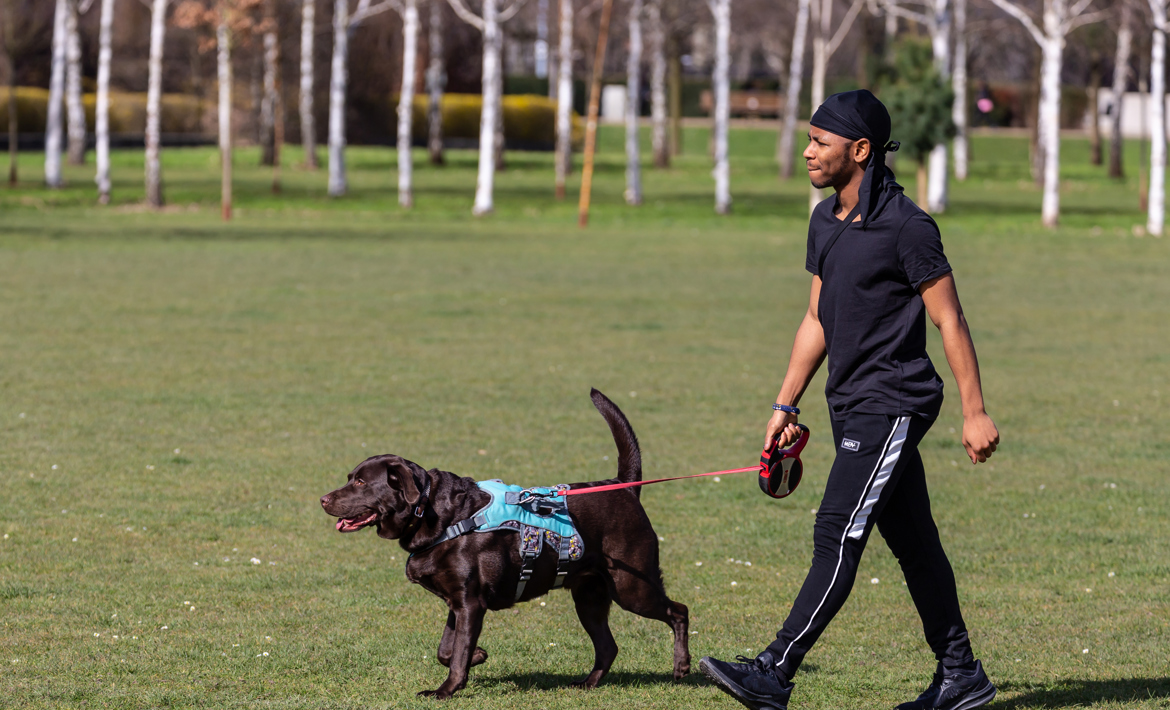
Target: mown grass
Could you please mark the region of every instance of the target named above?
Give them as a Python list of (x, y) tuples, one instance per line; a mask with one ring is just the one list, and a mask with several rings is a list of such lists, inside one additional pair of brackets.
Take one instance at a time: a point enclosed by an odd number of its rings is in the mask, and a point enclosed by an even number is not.
[[(622, 206), (620, 134), (605, 132), (591, 229), (575, 227), (575, 204), (552, 201), (549, 156), (511, 153), (492, 218), (470, 218), (474, 156), (452, 152), (447, 168), (418, 165), (416, 209), (397, 208), (391, 150), (351, 149), (351, 197), (327, 200), (323, 175), (286, 168), (283, 194), (273, 197), (251, 150), (238, 155), (237, 219), (220, 223), (214, 152), (205, 149), (165, 151), (168, 210), (158, 215), (139, 209), (141, 154), (115, 153), (115, 205), (95, 207), (88, 169), (68, 169), (69, 188), (0, 190), (0, 496), (0, 684), (4, 705), (25, 708), (127, 707), (426, 708), (414, 692), (439, 685), (446, 673), (434, 660), (445, 608), (402, 576), (403, 552), (370, 534), (338, 536), (316, 501), (366, 455), (388, 451), (465, 475), (542, 485), (612, 475), (613, 443), (587, 398), (590, 385), (609, 393), (627, 413), (642, 441), (648, 478), (752, 463), (805, 301), (806, 187), (773, 178), (771, 133), (744, 130), (733, 135), (735, 213), (714, 217), (703, 132), (687, 133), (689, 152), (667, 173), (646, 170), (646, 205)], [(963, 462), (958, 398), (936, 337), (930, 346), (950, 397), (923, 446), (936, 516), (954, 566), (973, 640), (1008, 709), (1170, 707), (1170, 518), (1167, 511), (1170, 274), (1166, 241), (1139, 236), (1135, 177), (1117, 185), (1086, 164), (1084, 142), (1067, 141), (1063, 226), (1055, 232), (1039, 228), (1039, 193), (1028, 177), (1023, 140), (979, 138), (970, 182), (953, 186), (953, 208), (938, 218), (981, 357), (986, 397), (1005, 441), (990, 465), (974, 468)], [(812, 516), (832, 455), (821, 396), (823, 372), (803, 402), (813, 434), (804, 487), (784, 502), (765, 499), (748, 476), (647, 488), (642, 497), (660, 536), (667, 590), (691, 607), (693, 656), (752, 654), (772, 638), (811, 559)], [(584, 694), (563, 687), (589, 669), (593, 652), (565, 593), (489, 617), (481, 642), (491, 655), (450, 708), (728, 708), (733, 704), (698, 676), (672, 682), (667, 627), (615, 610), (611, 621), (622, 653), (601, 689)], [(883, 708), (915, 696), (934, 668), (895, 561), (875, 536), (849, 601), (798, 676), (793, 708)], [(39, 155), (21, 166), (35, 181)]]

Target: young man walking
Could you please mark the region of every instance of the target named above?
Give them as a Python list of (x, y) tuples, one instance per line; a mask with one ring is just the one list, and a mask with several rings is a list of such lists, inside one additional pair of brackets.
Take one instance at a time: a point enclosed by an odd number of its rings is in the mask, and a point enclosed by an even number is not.
[(798, 402), (821, 363), (828, 357), (827, 396), (837, 454), (815, 522), (813, 565), (775, 641), (755, 659), (742, 658), (736, 663), (703, 657), (699, 668), (721, 688), (748, 708), (786, 710), (798, 666), (849, 595), (864, 548), (875, 524), (899, 562), (938, 664), (931, 684), (916, 700), (899, 705), (897, 710), (969, 710), (990, 702), (997, 692), (973, 654), (958, 603), (955, 578), (932, 518), (923, 465), (917, 446), (940, 411), (944, 387), (926, 352), (925, 315), (939, 328), (947, 359), (956, 378), (963, 406), (963, 443), (972, 463), (983, 462), (996, 450), (1000, 435), (984, 409), (976, 355), (936, 224), (906, 196), (884, 164), (884, 154), (898, 145), (889, 142), (891, 126), (888, 111), (869, 91), (835, 93), (814, 113), (804, 156), (813, 186), (834, 188), (836, 194), (817, 205), (810, 221), (806, 266), (813, 276), (808, 310), (796, 334), (788, 369), (766, 430), (765, 447), (778, 435), (783, 446), (797, 438)]

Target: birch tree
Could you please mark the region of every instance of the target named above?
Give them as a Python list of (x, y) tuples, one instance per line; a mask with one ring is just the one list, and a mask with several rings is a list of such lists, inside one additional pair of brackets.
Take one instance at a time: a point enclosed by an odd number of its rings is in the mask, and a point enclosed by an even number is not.
[(280, 111), (279, 74), (279, 42), (277, 34), (277, 25), (272, 0), (268, 0), (268, 16), (265, 21), (262, 42), (263, 64), (262, 93), (260, 122), (261, 164), (276, 167), (279, 161), (279, 147), (276, 140), (277, 129), (276, 124)]
[(1109, 175), (1113, 178), (1123, 178), (1121, 117), (1123, 98), (1128, 78), (1132, 36), (1132, 9), (1128, 1), (1122, 0), (1120, 19), (1117, 35), (1117, 40), (1112, 87), (1112, 109), (1110, 115), (1110, 154)]
[[(398, 124), (397, 128), (398, 196), (400, 206), (408, 208), (413, 205), (412, 184), (412, 122), (419, 22), (417, 0), (404, 0), (401, 4), (395, 2), (395, 8), (403, 17), (403, 63), (401, 87), (397, 114)], [(432, 0), (436, 5), (438, 0)]]
[(460, 18), (480, 31), (483, 35), (482, 83), (483, 93), (479, 139), (479, 157), (476, 193), (472, 211), (474, 216), (482, 216), (493, 211), (494, 178), (496, 167), (495, 134), (497, 121), (502, 119), (501, 95), (502, 91), (501, 60), (502, 36), (500, 24), (514, 17), (523, 5), (525, 0), (513, 0), (513, 4), (501, 11), (498, 7), (497, 0), (483, 0), (482, 15), (476, 15), (460, 0), (449, 0), (451, 7)]
[(8, 185), (14, 188), (18, 183), (19, 128), (18, 103), (16, 87), (18, 78), (17, 66), (18, 58), (24, 58), (34, 46), (39, 46), (43, 30), (42, 23), (37, 20), (38, 13), (33, 12), (34, 4), (43, 0), (0, 0), (0, 14), (3, 45), (8, 67), (8, 93), (7, 112), (8, 118), (9, 162)]
[(334, 42), (331, 64), (329, 116), (328, 175), (328, 194), (332, 197), (339, 197), (346, 194), (348, 187), (344, 153), (346, 145), (345, 111), (348, 80), (348, 42), (351, 34), (360, 24), (373, 15), (389, 10), (392, 6), (391, 0), (384, 0), (375, 5), (371, 5), (371, 0), (359, 0), (355, 11), (351, 17), (349, 5), (351, 0), (334, 0), (333, 34)]
[(444, 164), (441, 103), (447, 80), (443, 42), (443, 29), (442, 4), (437, 0), (431, 0), (428, 30), (429, 34), (428, 43), (429, 60), (426, 78), (428, 97), (427, 119), (428, 123), (428, 151), (430, 162), (435, 165)]
[(666, 75), (665, 32), (662, 16), (661, 0), (649, 0), (646, 9), (649, 31), (650, 50), (651, 140), (654, 165), (658, 168), (670, 167), (670, 153), (667, 130), (667, 106), (665, 82)]
[(83, 165), (85, 160), (87, 127), (82, 95), (82, 52), (79, 25), (79, 16), (89, 9), (92, 0), (67, 0), (66, 29), (66, 99), (68, 135), (68, 162), (72, 165)]
[(226, 17), (221, 17), (216, 29), (218, 96), (218, 122), (221, 171), (221, 215), (223, 220), (230, 220), (232, 215), (232, 169), (233, 165), (231, 123), (232, 72), (230, 56), (230, 34)]
[(968, 117), (967, 94), (967, 65), (968, 55), (966, 30), (967, 10), (967, 0), (954, 0), (954, 66), (952, 74), (952, 87), (954, 94), (952, 117), (956, 132), (952, 142), (954, 158), (954, 169), (956, 180), (965, 181), (968, 175), (968, 152), (967, 129)]
[(633, 0), (629, 12), (629, 45), (627, 60), (626, 138), (625, 145), (627, 162), (625, 199), (628, 205), (640, 205), (642, 201), (642, 193), (640, 167), (640, 155), (638, 141), (638, 125), (641, 91), (641, 64), (643, 47), (641, 18), (643, 11), (643, 0)]
[[(951, 79), (950, 37), (952, 26), (952, 0), (919, 0), (922, 11), (910, 10), (908, 2), (897, 3), (888, 1), (885, 5), (888, 13), (915, 21), (927, 28), (930, 37), (935, 67), (941, 78), (945, 80)], [(926, 211), (935, 214), (944, 212), (948, 201), (947, 145), (941, 142), (931, 151), (929, 162)], [(963, 98), (955, 97), (956, 102), (962, 100), (965, 107), (965, 85)], [(965, 83), (965, 65), (962, 77)]]
[(111, 190), (109, 148), (109, 85), (112, 54), (111, 37), (115, 0), (102, 0), (99, 30), (99, 47), (97, 77), (97, 90), (95, 112), (95, 130), (96, 144), (95, 149), (96, 171), (95, 182), (97, 186), (99, 203), (108, 204), (110, 200)]
[(571, 170), (572, 158), (571, 143), (572, 83), (572, 67), (573, 7), (572, 0), (559, 0), (559, 18), (556, 126), (555, 165), (555, 195), (557, 200), (563, 200), (565, 196), (567, 175)]
[(805, 48), (810, 12), (810, 0), (799, 0), (794, 31), (786, 94), (784, 115), (777, 149), (781, 178), (786, 180), (792, 178), (794, 171), (794, 163), (795, 133), (800, 93), (802, 86)]
[[(832, 20), (833, 0), (812, 0), (813, 19), (816, 30), (813, 40), (812, 100), (812, 110), (813, 114), (825, 99), (825, 83), (828, 61), (839, 47), (849, 32), (853, 23), (863, 6), (865, 0), (854, 0), (834, 34), (832, 30)], [(810, 199), (809, 204), (810, 214), (815, 207), (824, 197), (822, 190), (810, 186)]]
[(1151, 139), (1150, 160), (1150, 178), (1148, 202), (1147, 231), (1154, 236), (1161, 236), (1164, 228), (1165, 216), (1166, 128), (1165, 102), (1166, 36), (1168, 21), (1167, 15), (1168, 5), (1167, 0), (1148, 0), (1153, 19), (1150, 71), (1150, 123)]
[(729, 49), (731, 15), (730, 0), (708, 0), (708, 6), (715, 19), (715, 59), (713, 71), (714, 106), (714, 147), (715, 209), (717, 214), (729, 214), (731, 207), (729, 158), (728, 153), (728, 132), (730, 112), (729, 85), (730, 54)]
[(316, 0), (302, 0), (300, 75), (300, 85), (299, 107), (302, 141), (306, 169), (315, 170), (319, 167), (316, 144), (316, 128), (314, 116), (314, 64), (315, 38), (315, 8)]
[(54, 189), (61, 188), (64, 183), (61, 170), (64, 89), (66, 65), (68, 0), (56, 0), (53, 28), (49, 96), (47, 109), (45, 147), (45, 181), (47, 186)]
[(1043, 178), (1042, 222), (1045, 226), (1056, 227), (1059, 221), (1059, 151), (1060, 79), (1065, 39), (1070, 32), (1080, 26), (1104, 19), (1107, 13), (1103, 11), (1089, 11), (1094, 0), (1044, 0), (1040, 24), (1014, 0), (990, 0), (998, 7), (1019, 21), (1039, 45), (1042, 53), (1039, 120), (1040, 146), (1044, 156)]
[(149, 207), (158, 208), (163, 205), (163, 197), (160, 158), (160, 137), (162, 62), (168, 0), (152, 0), (150, 44), (148, 64), (148, 85), (146, 115), (145, 156), (145, 183), (146, 201)]

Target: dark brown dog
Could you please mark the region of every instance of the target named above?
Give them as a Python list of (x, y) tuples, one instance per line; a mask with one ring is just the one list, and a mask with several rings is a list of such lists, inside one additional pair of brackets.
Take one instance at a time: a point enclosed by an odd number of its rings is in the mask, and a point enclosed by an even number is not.
[[(376, 525), (379, 537), (398, 540), (403, 549), (413, 554), (406, 565), (407, 578), (442, 598), (450, 609), (438, 652), (438, 661), (451, 670), (445, 682), (436, 690), (419, 693), (445, 699), (466, 686), (470, 667), (485, 662), (488, 653), (477, 645), (486, 611), (513, 607), (522, 564), (516, 531), (471, 532), (430, 548), (448, 526), (471, 517), (490, 502), (490, 495), (476, 486), (474, 480), (436, 469), (427, 470), (394, 454), (369, 458), (350, 473), (347, 485), (320, 498), (325, 512), (339, 519), (336, 529), (345, 533)], [(680, 679), (690, 671), (687, 606), (667, 598), (659, 565), (657, 537), (639, 500), (640, 487), (567, 497), (569, 514), (584, 542), (584, 555), (570, 565), (564, 586), (571, 591), (579, 619), (596, 647), (593, 671), (572, 685), (592, 689), (605, 676), (619, 651), (607, 623), (611, 601), (630, 612), (670, 624), (674, 634), (674, 678)], [(641, 479), (640, 451), (634, 432), (617, 406), (595, 389), (591, 398), (609, 425), (619, 451), (617, 479), (570, 485), (573, 489)], [(520, 601), (542, 596), (551, 589), (556, 573), (557, 553), (552, 545), (545, 545)]]

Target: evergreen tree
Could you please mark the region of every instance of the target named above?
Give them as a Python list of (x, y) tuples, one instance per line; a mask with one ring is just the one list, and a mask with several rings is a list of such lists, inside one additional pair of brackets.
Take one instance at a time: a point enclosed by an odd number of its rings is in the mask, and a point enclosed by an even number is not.
[(953, 91), (934, 66), (931, 44), (924, 40), (908, 38), (899, 42), (895, 49), (893, 62), (883, 72), (885, 78), (882, 99), (890, 112), (892, 123), (892, 139), (901, 142), (901, 151), (905, 151), (918, 162), (918, 203), (925, 208), (927, 183), (926, 168), (927, 160), (934, 147), (954, 137), (956, 130), (952, 117)]

